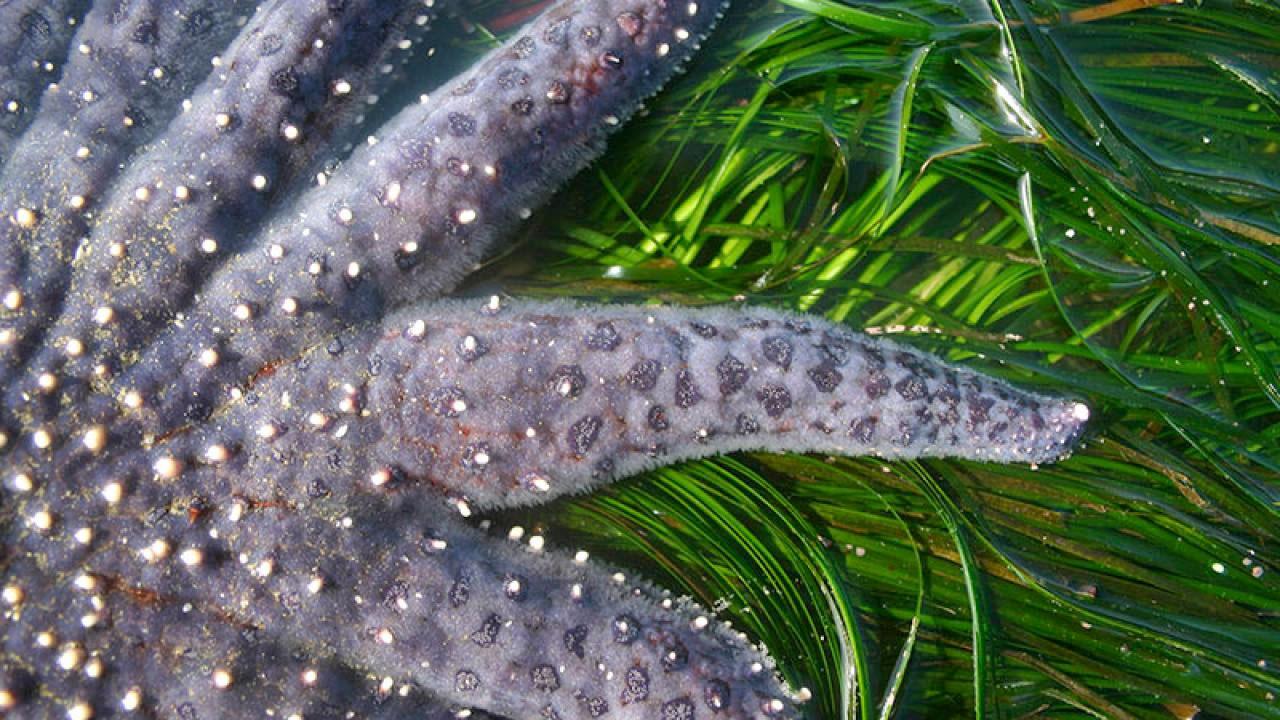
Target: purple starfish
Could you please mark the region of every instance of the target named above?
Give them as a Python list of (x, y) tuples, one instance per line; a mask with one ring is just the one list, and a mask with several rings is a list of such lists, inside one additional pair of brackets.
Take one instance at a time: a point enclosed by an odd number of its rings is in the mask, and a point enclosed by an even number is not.
[(477, 301), (438, 302), (512, 227), (603, 150), (604, 138), (670, 77), (712, 27), (723, 2), (571, 0), (556, 5), (467, 72), (398, 114), (332, 172), (326, 155), (391, 81), (437, 10), (431, 0), (132, 1), (0, 4), (0, 91), (7, 93), (0, 179), (0, 452), (3, 458), (4, 614), (0, 708), (17, 717), (325, 717), (694, 718), (796, 717), (798, 709), (765, 655), (697, 609), (590, 565), (497, 543), (464, 523), (471, 510), (539, 502), (675, 460), (749, 448), (1047, 463), (1069, 452), (1088, 415), (1083, 404), (1032, 395), (909, 349), (810, 318), (764, 310), (677, 310)]

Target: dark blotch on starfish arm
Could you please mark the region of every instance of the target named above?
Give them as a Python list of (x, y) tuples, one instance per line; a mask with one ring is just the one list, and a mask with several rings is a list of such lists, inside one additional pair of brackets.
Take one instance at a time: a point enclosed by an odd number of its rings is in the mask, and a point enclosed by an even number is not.
[(8, 127), (15, 142), (0, 177), (0, 448), (4, 466), (0, 709), (16, 717), (241, 717), (247, 709), (280, 717), (424, 717), (595, 718), (796, 717), (799, 711), (765, 655), (695, 606), (669, 601), (659, 590), (551, 551), (536, 552), (487, 537), (462, 520), (476, 507), (511, 507), (580, 491), (661, 463), (745, 448), (1046, 463), (1069, 452), (1088, 414), (1083, 404), (1030, 394), (907, 348), (796, 315), (764, 310), (647, 309), (492, 301), (436, 302), (534, 207), (602, 151), (605, 138), (672, 75), (713, 25), (722, 4), (652, 0), (562, 1), (469, 71), (397, 116), (314, 187), (302, 187), (328, 148), (388, 81), (389, 70), (433, 16), (434, 3), (361, 0), (273, 0), (256, 3), (136, 0), (95, 4), (69, 34), (79, 3), (44, 3), (40, 23), (24, 1), (0, 5), (0, 19), (28, 18), (25, 40), (0, 33), (0, 55), (52, 64), (59, 81), (36, 100), (24, 66), (0, 74), (24, 114)]

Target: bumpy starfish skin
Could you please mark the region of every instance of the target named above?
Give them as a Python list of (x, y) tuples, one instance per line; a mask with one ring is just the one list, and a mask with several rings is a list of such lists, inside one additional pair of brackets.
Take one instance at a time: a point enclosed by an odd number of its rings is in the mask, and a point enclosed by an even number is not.
[[(1070, 452), (1088, 412), (1078, 403), (1032, 395), (889, 342), (869, 339), (819, 320), (764, 310), (633, 309), (491, 301), (418, 302), (446, 292), (531, 209), (602, 151), (604, 139), (674, 72), (713, 25), (721, 5), (661, 0), (564, 1), (423, 103), (404, 110), (316, 188), (302, 185), (321, 157), (433, 16), (434, 3), (361, 0), (270, 0), (244, 18), (252, 3), (136, 0), (98, 4), (83, 16), (59, 81), (36, 102), (21, 63), (0, 78), (25, 110), (40, 107), (0, 175), (0, 253), (3, 500), (4, 568), (0, 709), (16, 717), (237, 717), (419, 717), (598, 718), (793, 718), (799, 712), (765, 656), (699, 610), (592, 565), (495, 541), (464, 523), (472, 509), (542, 502), (656, 465), (724, 451), (762, 449), (1046, 462)], [(77, 4), (46, 4), (41, 44), (0, 35), (0, 51), (41, 64)], [(18, 2), (0, 6), (0, 19), (28, 8)]]
[(10, 0), (0, 6), (0, 98), (4, 98), (0, 113), (0, 158), (6, 158), (15, 140), (29, 125), (34, 115), (33, 110), (47, 83), (58, 76), (59, 66), (66, 58), (66, 48), (79, 20), (84, 14), (89, 4), (89, 0)]
[[(96, 366), (120, 367), (119, 354), (146, 344), (151, 330), (185, 306), (205, 272), (246, 243), (273, 199), (284, 192), (361, 101), (387, 77), (382, 60), (423, 23), (415, 21), (426, 11), (419, 4), (350, 0), (337, 18), (327, 3), (274, 0), (263, 5), (218, 61), (218, 71), (198, 88), (182, 113), (138, 154), (102, 198), (80, 196), (101, 206), (89, 237), (77, 251), (76, 272), (64, 313), (50, 333), (54, 339), (30, 364), (44, 372), (57, 372), (71, 387), (64, 389), (64, 397), (89, 380)], [(34, 305), (64, 285), (68, 266), (61, 266), (33, 296)], [(68, 356), (65, 345), (72, 339), (89, 343), (89, 353)], [(17, 382), (13, 389), (22, 394), (32, 388)], [(41, 218), (35, 232), (49, 232)]]
[(0, 324), (0, 377), (7, 385), (12, 371), (20, 369), (20, 358), (35, 347), (67, 284), (74, 248), (92, 224), (94, 213), (131, 152), (160, 132), (181, 109), (181, 102), (208, 73), (210, 60), (236, 32), (239, 18), (255, 4), (249, 0), (139, 0), (99, 4), (89, 12), (65, 53), (64, 72), (39, 100), (39, 113), (6, 160), (0, 179), (0, 209), (11, 222), (0, 225), (0, 290), (8, 314)]

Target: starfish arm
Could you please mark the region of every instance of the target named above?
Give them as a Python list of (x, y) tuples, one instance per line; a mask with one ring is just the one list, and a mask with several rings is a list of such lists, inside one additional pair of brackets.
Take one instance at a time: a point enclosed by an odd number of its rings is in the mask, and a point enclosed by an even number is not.
[(165, 127), (180, 108), (180, 101), (206, 76), (210, 60), (237, 31), (237, 20), (256, 4), (248, 0), (145, 0), (123, 4), (105, 2), (91, 9), (72, 41), (72, 49), (60, 79), (43, 94), (36, 119), (14, 148), (0, 178), (0, 294), (6, 299), (0, 311), (0, 386), (8, 386), (8, 378), (35, 347), (60, 303), (69, 279), (74, 249), (90, 225), (86, 213), (102, 200), (128, 157)]
[(326, 376), (323, 360), (312, 365), (313, 378), (362, 387), (363, 411), (379, 419), (379, 435), (361, 456), (378, 471), (428, 479), (460, 500), (488, 506), (532, 503), (682, 459), (747, 449), (879, 456), (888, 458), (957, 457), (1000, 462), (1052, 462), (1070, 451), (1082, 430), (1088, 409), (1076, 401), (1034, 395), (887, 340), (870, 338), (817, 319), (763, 310), (599, 307), (516, 303), (497, 311), (476, 303), (425, 306), (389, 318), (362, 359), (379, 363), (379, 374), (360, 381), (342, 372)]
[[(326, 185), (302, 196), (295, 212), (214, 277), (182, 327), (169, 330), (148, 349), (140, 363), (124, 375), (117, 386), (140, 393), (151, 415), (147, 430), (159, 433), (184, 422), (193, 403), (211, 404), (223, 389), (301, 351), (307, 343), (379, 316), (387, 307), (450, 290), (519, 220), (601, 151), (605, 136), (671, 75), (714, 21), (717, 6), (610, 0), (586, 0), (553, 6), (510, 43), (488, 55), (476, 67), (435, 93), (432, 102), (405, 110), (380, 133), (378, 144), (358, 151)], [(219, 362), (201, 363), (201, 353), (216, 348)]]
[[(305, 670), (318, 667), (368, 678), (364, 693), (345, 691), (326, 678), (314, 692), (329, 690), (339, 711), (351, 710), (386, 677), (462, 706), (516, 718), (553, 717), (679, 718), (705, 713), (727, 718), (795, 717), (795, 711), (768, 658), (695, 606), (670, 600), (648, 585), (629, 583), (601, 568), (556, 553), (521, 550), (463, 525), (454, 514), (440, 514), (432, 499), (409, 493), (334, 492), (296, 500), (249, 497), (282, 480), (282, 475), (263, 477), (259, 486), (213, 466), (192, 467), (172, 479), (133, 485), (115, 505), (94, 497), (60, 505), (59, 527), (91, 523), (97, 539), (72, 550), (80, 559), (57, 572), (10, 574), (23, 596), (6, 628), (9, 656), (23, 658), (30, 684), (61, 703), (87, 702), (101, 715), (131, 688), (141, 688), (148, 708), (166, 715), (189, 704), (202, 714), (252, 705), (285, 717), (315, 702)], [(25, 557), (57, 562), (68, 552), (62, 531), (34, 532), (23, 538)], [(67, 668), (60, 655), (69, 650), (79, 659), (99, 658), (104, 684), (85, 678), (79, 661)], [(312, 475), (310, 466), (301, 463), (289, 471)]]
[(0, 166), (5, 162), (15, 141), (32, 121), (41, 94), (48, 83), (57, 78), (60, 64), (67, 58), (67, 46), (79, 22), (89, 7), (89, 0), (15, 0), (0, 6)]
[[(577, 563), (563, 554), (522, 552), (458, 524), (451, 516), (432, 516), (430, 505), (398, 497), (392, 502), (356, 502), (351, 527), (361, 529), (332, 556), (344, 563), (355, 557), (363, 570), (359, 584), (345, 583), (334, 573), (332, 595), (302, 611), (346, 635), (332, 639), (344, 655), (372, 668), (405, 668), (416, 683), (450, 701), (518, 718), (549, 717), (574, 720), (608, 716), (620, 718), (680, 718), (715, 712), (726, 718), (794, 717), (795, 713), (769, 659), (693, 605), (669, 600), (647, 585), (630, 585), (597, 566)], [(346, 600), (351, 594), (368, 598), (363, 609)], [(379, 527), (371, 538), (364, 534), (373, 524)], [(290, 586), (300, 589), (306, 574)]]
[(393, 315), (381, 323), (337, 337), (254, 385), (200, 433), (180, 433), (168, 446), (171, 461), (183, 467), (229, 458), (242, 476), (278, 479), (280, 496), (295, 498), (336, 490), (317, 464), (316, 474), (292, 471), (293, 463), (307, 459), (343, 468), (359, 489), (422, 485), (449, 498), (462, 509), (537, 503), (652, 467), (694, 457), (750, 449), (878, 456), (888, 458), (957, 457), (999, 462), (1049, 463), (1069, 453), (1085, 427), (1089, 408), (1074, 400), (1036, 395), (884, 339), (870, 338), (815, 318), (766, 310), (643, 308), (517, 303), (505, 306), (478, 301), (423, 304)]
[[(218, 70), (185, 102), (186, 109), (134, 160), (102, 202), (101, 219), (79, 252), (66, 309), (51, 336), (83, 345), (85, 352), (71, 357), (59, 347), (46, 347), (28, 366), (28, 373), (11, 387), (6, 399), (10, 407), (20, 407), (23, 397), (43, 401), (45, 415), (52, 416), (60, 406), (81, 401), (98, 368), (120, 369), (127, 354), (146, 344), (158, 327), (170, 323), (201, 287), (211, 269), (246, 242), (271, 205), (328, 144), (336, 129), (365, 107), (365, 98), (378, 93), (385, 79), (384, 66), (410, 34), (420, 34), (431, 14), (418, 0), (355, 0), (337, 5), (327, 0), (274, 0), (262, 6), (219, 59)], [(40, 392), (36, 384), (46, 373), (58, 377), (58, 392)]]

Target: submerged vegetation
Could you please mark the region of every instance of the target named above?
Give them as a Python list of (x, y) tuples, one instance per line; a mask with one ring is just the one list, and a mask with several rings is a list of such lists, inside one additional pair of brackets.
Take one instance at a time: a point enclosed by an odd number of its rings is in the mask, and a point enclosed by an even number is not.
[[(789, 680), (812, 693), (811, 714), (821, 718), (946, 716), (1167, 718), (1280, 716), (1280, 374), (1280, 7), (1265, 1), (784, 0), (738, 3), (689, 73), (614, 142), (605, 160), (565, 190), (565, 199), (535, 220), (521, 245), (487, 274), (512, 294), (697, 304), (734, 302), (804, 309), (905, 341), (1037, 390), (1081, 397), (1093, 406), (1092, 436), (1067, 462), (1038, 468), (946, 461), (896, 462), (762, 454), (688, 463), (546, 510), (504, 516), (693, 595), (769, 646)], [(513, 19), (503, 4), (475, 10), (483, 30), (502, 33)]]

